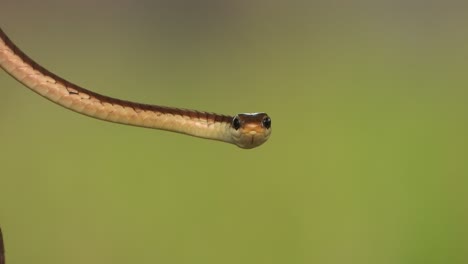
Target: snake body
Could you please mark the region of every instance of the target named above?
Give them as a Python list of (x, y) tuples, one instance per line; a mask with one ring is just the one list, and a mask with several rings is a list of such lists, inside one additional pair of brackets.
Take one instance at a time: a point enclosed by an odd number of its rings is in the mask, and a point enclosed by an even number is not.
[(76, 112), (95, 118), (107, 121), (129, 125), (158, 129), (181, 133), (197, 137), (216, 140), (234, 144), (242, 148), (253, 148), (262, 144), (269, 138), (271, 131), (271, 118), (265, 113), (245, 113), (232, 116), (178, 108), (144, 104), (112, 98), (83, 88), (64, 79), (49, 71), (34, 61), (17, 47), (0, 28), (0, 67), (21, 83), (35, 92), (55, 103)]
[(4, 254), (5, 250), (4, 247), (3, 236), (1, 228), (0, 229), (0, 264), (5, 264), (5, 252)]

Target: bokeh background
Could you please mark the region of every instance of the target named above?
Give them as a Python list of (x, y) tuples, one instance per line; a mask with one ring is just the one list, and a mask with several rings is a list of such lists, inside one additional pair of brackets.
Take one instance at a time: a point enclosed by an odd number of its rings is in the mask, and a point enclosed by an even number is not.
[(466, 4), (461, 1), (286, 1), (142, 0), (62, 1), (2, 0), (0, 9), (1, 27), (20, 48), (47, 68), (69, 80), (99, 93), (135, 101), (226, 113), (266, 111), (273, 118), (272, 138), (259, 149), (243, 150), (233, 146), (165, 132), (106, 123), (62, 109), (28, 90), (4, 73), (0, 73), (0, 224), (4, 231), (8, 263), (295, 263), (468, 263), (468, 257), (468, 20)]

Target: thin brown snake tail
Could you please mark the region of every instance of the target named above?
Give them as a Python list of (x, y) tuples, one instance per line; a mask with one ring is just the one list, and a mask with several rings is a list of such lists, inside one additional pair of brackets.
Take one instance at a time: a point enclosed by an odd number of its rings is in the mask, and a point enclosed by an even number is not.
[(216, 114), (207, 112), (139, 103), (112, 98), (83, 88), (64, 79), (49, 71), (34, 61), (17, 47), (0, 28), (0, 67), (21, 83), (35, 92), (55, 103), (76, 112), (95, 118), (107, 121), (129, 125), (165, 130), (234, 144), (242, 148), (253, 148), (261, 145), (269, 138), (271, 131), (271, 118), (265, 113), (246, 113), (233, 116)]
[(5, 264), (5, 251), (3, 239), (3, 236), (1, 228), (0, 229), (0, 264)]

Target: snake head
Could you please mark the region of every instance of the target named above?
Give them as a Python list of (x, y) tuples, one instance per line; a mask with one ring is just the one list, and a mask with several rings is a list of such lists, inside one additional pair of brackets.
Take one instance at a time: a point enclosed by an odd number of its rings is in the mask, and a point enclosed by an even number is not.
[(232, 119), (230, 130), (233, 141), (233, 143), (242, 148), (248, 149), (257, 147), (266, 142), (269, 137), (271, 133), (271, 120), (269, 116), (265, 113), (244, 113), (234, 116)]

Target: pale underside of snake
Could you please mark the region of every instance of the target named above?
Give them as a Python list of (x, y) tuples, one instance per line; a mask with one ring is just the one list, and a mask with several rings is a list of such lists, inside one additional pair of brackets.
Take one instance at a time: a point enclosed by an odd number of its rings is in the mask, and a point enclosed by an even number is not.
[(193, 110), (137, 103), (113, 98), (90, 91), (72, 83), (54, 74), (35, 62), (17, 47), (0, 28), (0, 67), (21, 83), (35, 92), (55, 103), (76, 112), (95, 118), (107, 121), (129, 125), (165, 130), (234, 144), (242, 148), (250, 149), (261, 145), (269, 138), (271, 131), (271, 118), (265, 113), (247, 113), (231, 116)]

